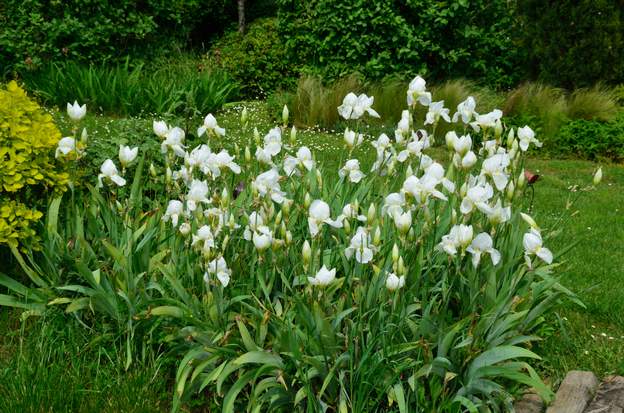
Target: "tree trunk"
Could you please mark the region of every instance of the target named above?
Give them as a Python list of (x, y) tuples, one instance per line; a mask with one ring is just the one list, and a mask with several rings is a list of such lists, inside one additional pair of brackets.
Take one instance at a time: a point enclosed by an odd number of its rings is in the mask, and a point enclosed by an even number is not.
[(244, 33), (245, 29), (245, 0), (238, 0), (238, 29), (239, 33)]

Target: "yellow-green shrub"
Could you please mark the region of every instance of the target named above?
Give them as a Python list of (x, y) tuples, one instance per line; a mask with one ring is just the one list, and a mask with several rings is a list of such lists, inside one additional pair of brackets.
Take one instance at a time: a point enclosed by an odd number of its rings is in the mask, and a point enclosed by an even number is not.
[(4, 201), (4, 199), (0, 205), (0, 244), (4, 243), (13, 246), (17, 246), (20, 240), (36, 240), (37, 236), (36, 232), (32, 225), (41, 218), (42, 214), (39, 210), (29, 209), (26, 205), (12, 200)]
[(32, 225), (43, 215), (30, 205), (29, 194), (39, 194), (43, 190), (63, 191), (68, 183), (68, 174), (55, 162), (54, 150), (62, 135), (50, 116), (34, 101), (27, 96), (24, 90), (13, 81), (0, 89), (0, 243), (15, 246), (20, 242), (31, 242), (36, 240), (36, 233)]

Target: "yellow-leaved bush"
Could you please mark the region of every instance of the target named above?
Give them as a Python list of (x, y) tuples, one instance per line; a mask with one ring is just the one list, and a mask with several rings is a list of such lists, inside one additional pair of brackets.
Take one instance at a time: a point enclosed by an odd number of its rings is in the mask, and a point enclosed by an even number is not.
[(35, 209), (31, 201), (45, 191), (64, 191), (70, 178), (64, 168), (55, 161), (54, 152), (61, 135), (50, 114), (46, 113), (36, 102), (28, 97), (26, 92), (13, 81), (0, 88), (0, 244), (7, 244), (13, 247), (26, 243), (36, 246), (37, 236), (34, 225), (43, 214)]

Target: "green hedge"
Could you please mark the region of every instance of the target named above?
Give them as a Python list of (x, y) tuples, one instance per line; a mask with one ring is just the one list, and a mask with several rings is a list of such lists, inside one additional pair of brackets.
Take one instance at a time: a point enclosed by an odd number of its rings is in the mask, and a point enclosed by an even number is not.
[(143, 0), (139, 2), (130, 0), (65, 0), (61, 1), (31, 0), (5, 0), (0, 3), (0, 75), (6, 75), (13, 71), (36, 68), (47, 62), (70, 60), (78, 60), (89, 63), (108, 62), (125, 56), (144, 57), (162, 53), (178, 44), (186, 43), (194, 30), (201, 30), (206, 37), (211, 32), (219, 32), (232, 18), (232, 2), (224, 0)]
[(286, 41), (290, 60), (306, 62), (306, 71), (333, 79), (358, 70), (370, 78), (380, 78), (389, 74), (403, 73), (428, 75), (428, 79), (455, 77), (484, 78), (490, 85), (507, 86), (516, 82), (522, 74), (520, 51), (513, 43), (513, 12), (505, 0), (469, 0), (449, 2), (434, 2), (427, 0), (356, 0), (348, 2), (338, 2), (331, 0), (278, 0), (279, 10), (280, 33)]

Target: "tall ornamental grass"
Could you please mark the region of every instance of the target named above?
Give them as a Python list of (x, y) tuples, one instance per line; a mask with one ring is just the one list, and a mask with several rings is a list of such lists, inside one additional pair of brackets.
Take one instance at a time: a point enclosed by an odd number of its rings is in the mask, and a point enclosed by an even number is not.
[[(559, 283), (560, 252), (548, 250), (551, 233), (527, 214), (530, 205), (523, 167), (527, 148), (542, 145), (530, 127), (505, 129), (499, 110), (479, 114), (476, 100), (470, 96), (451, 112), (427, 90), (425, 81), (418, 77), (410, 83), (405, 106), (393, 135), (362, 136), (365, 123), (378, 116), (373, 97), (347, 93), (336, 113), (348, 124), (339, 170), (329, 170), (308, 148), (298, 145), (296, 128), (289, 128), (289, 112), (284, 109), (282, 125), (262, 132), (249, 125), (246, 111), (242, 111), (239, 132), (249, 137), (247, 147), (228, 146), (227, 132), (210, 113), (195, 132), (154, 121), (154, 132), (161, 140), (164, 171), (148, 166), (135, 148), (121, 147), (118, 160), (107, 159), (84, 193), (51, 200), (41, 254), (12, 250), (29, 279), (26, 283), (2, 273), (0, 281), (12, 294), (0, 296), (0, 304), (24, 308), (24, 317), (41, 314), (56, 306), (88, 326), (101, 319), (115, 327), (126, 348), (126, 368), (150, 346), (163, 345), (178, 362), (173, 393), (174, 411), (191, 400), (210, 411), (385, 412), (506, 412), (512, 410), (512, 395), (530, 385), (547, 401), (553, 394), (536, 373), (533, 363), (541, 358), (531, 348), (548, 329), (548, 319), (563, 300), (579, 301)], [(377, 156), (372, 166), (352, 157), (358, 145), (373, 145)], [(437, 139), (447, 146), (446, 160), (435, 161), (427, 152)], [(424, 129), (415, 129), (412, 113), (425, 110)], [(441, 125), (457, 130), (440, 136)], [(190, 139), (201, 139), (201, 144), (190, 148)]]
[[(519, 126), (531, 121), (540, 133), (551, 152), (557, 152), (559, 143), (556, 138), (562, 127), (572, 120), (582, 119), (606, 122), (614, 120), (620, 109), (616, 96), (616, 91), (600, 85), (595, 87), (570, 91), (535, 82), (524, 83), (507, 92), (497, 92), (489, 88), (464, 79), (456, 79), (446, 81), (432, 87), (431, 91), (436, 95), (436, 100), (443, 101), (446, 107), (455, 109), (459, 103), (472, 96), (479, 101), (481, 111), (488, 112), (499, 106), (502, 110), (509, 125)], [(391, 127), (399, 121), (407, 84), (403, 78), (391, 77), (375, 82), (366, 82), (356, 75), (351, 75), (329, 84), (324, 83), (319, 77), (303, 76), (293, 94), (276, 94), (273, 99), (287, 103), (293, 110), (293, 119), (296, 125), (311, 127), (319, 126), (326, 129), (343, 128), (345, 123), (331, 107), (338, 105), (344, 95), (349, 91), (364, 93), (375, 96), (375, 106), (383, 121), (373, 122), (373, 126)], [(413, 115), (419, 129), (422, 126), (428, 108), (422, 107), (413, 109)], [(453, 129), (452, 125), (441, 124), (438, 131), (442, 136)]]

